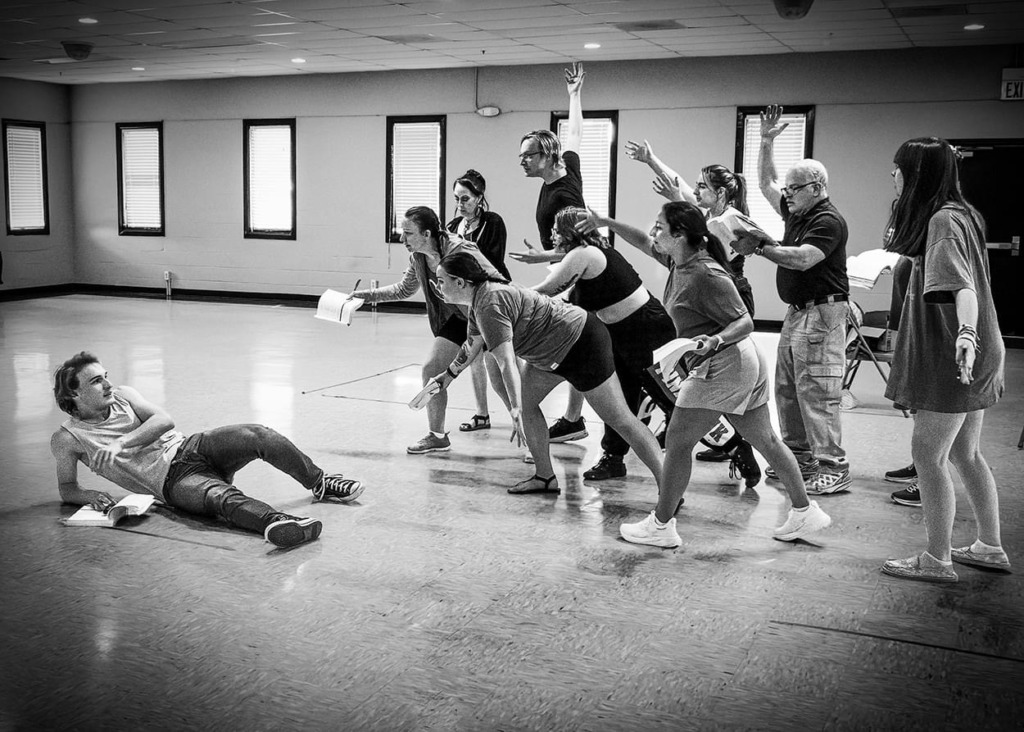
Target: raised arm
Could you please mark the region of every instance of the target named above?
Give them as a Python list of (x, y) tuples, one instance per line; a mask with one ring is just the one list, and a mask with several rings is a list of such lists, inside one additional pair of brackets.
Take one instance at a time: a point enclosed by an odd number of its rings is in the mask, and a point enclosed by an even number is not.
[(625, 149), (627, 157), (636, 161), (646, 163), (656, 175), (652, 184), (654, 191), (672, 201), (685, 201), (695, 205), (697, 201), (693, 188), (675, 171), (667, 166), (655, 155), (649, 142), (645, 139), (642, 144), (631, 140), (626, 142)]
[(788, 123), (780, 123), (783, 108), (778, 105), (770, 105), (760, 115), (761, 140), (759, 150), (758, 166), (759, 176), (759, 186), (762, 193), (776, 212), (781, 215), (781, 209), (782, 191), (778, 179), (774, 158), (774, 140), (788, 127)]
[(572, 68), (564, 70), (569, 100), (569, 108), (567, 134), (564, 150), (575, 152), (578, 154), (581, 146), (583, 126), (583, 116), (581, 94), (585, 73), (581, 62), (574, 62)]
[(627, 242), (652, 258), (656, 258), (653, 248), (653, 241), (649, 234), (637, 228), (614, 219), (600, 216), (588, 207), (588, 216), (576, 225), (577, 229), (583, 232), (589, 232), (607, 226), (611, 231), (620, 236)]

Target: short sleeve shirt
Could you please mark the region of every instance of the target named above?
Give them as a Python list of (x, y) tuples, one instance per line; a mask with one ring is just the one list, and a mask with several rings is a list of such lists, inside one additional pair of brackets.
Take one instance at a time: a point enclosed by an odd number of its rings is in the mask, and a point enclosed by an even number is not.
[(469, 337), (481, 336), (490, 352), (505, 342), (511, 342), (516, 355), (541, 370), (552, 371), (559, 366), (580, 337), (587, 319), (586, 311), (561, 299), (548, 297), (530, 289), (490, 282), (485, 282), (478, 287), (469, 311)]
[[(964, 413), (987, 408), (996, 402), (1003, 392), (1005, 352), (992, 296), (987, 255), (982, 236), (969, 214), (957, 207), (948, 206), (939, 210), (930, 220), (924, 253), (914, 258), (885, 397), (909, 408), (948, 413)], [(973, 369), (973, 383), (965, 385), (960, 383), (955, 358), (955, 343), (959, 328), (954, 295), (961, 289), (974, 290), (978, 303), (977, 329), (979, 349)]]
[(804, 271), (793, 270), (781, 266), (777, 268), (777, 287), (781, 299), (788, 304), (802, 304), (832, 295), (850, 293), (846, 267), (846, 249), (848, 230), (844, 219), (829, 199), (824, 199), (805, 213), (790, 213), (784, 197), (782, 203), (782, 216), (785, 223), (785, 232), (782, 245), (794, 247), (809, 244), (821, 250), (825, 256), (824, 260)]
[(585, 207), (580, 169), (580, 159), (577, 153), (569, 150), (561, 154), (567, 174), (553, 182), (542, 186), (536, 209), (536, 220), (541, 244), (546, 251), (552, 249), (551, 233), (557, 212), (568, 206)]

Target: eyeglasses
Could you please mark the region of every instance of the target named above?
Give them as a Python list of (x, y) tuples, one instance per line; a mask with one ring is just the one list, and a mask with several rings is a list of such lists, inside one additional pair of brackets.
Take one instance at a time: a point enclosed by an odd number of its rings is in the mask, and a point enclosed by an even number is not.
[(463, 196), (454, 196), (455, 203), (460, 203), (465, 204), (472, 200), (473, 196), (465, 195)]
[(794, 195), (798, 191), (808, 186), (813, 185), (817, 185), (819, 181), (811, 181), (800, 185), (792, 186), (784, 186), (780, 189), (784, 195)]
[(518, 156), (520, 161), (520, 162), (524, 162), (538, 155), (542, 154), (542, 151), (533, 151), (531, 152), (522, 153)]

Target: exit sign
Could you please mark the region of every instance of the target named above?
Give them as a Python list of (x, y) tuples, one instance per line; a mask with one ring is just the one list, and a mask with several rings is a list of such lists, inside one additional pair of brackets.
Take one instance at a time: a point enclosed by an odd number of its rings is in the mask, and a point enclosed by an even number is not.
[(1024, 68), (1004, 68), (1002, 76), (1001, 93), (1000, 100), (1015, 100), (1019, 101), (1024, 100)]

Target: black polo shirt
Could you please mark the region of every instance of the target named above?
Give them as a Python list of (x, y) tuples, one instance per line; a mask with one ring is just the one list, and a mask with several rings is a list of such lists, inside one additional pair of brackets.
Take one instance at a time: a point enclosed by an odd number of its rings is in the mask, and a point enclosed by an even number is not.
[(824, 199), (804, 213), (790, 213), (785, 197), (781, 202), (782, 217), (785, 223), (785, 231), (782, 246), (798, 246), (809, 244), (818, 248), (824, 253), (825, 259), (804, 272), (777, 266), (777, 288), (781, 299), (788, 304), (802, 304), (832, 295), (849, 293), (849, 284), (846, 270), (848, 229), (845, 220), (828, 198)]

